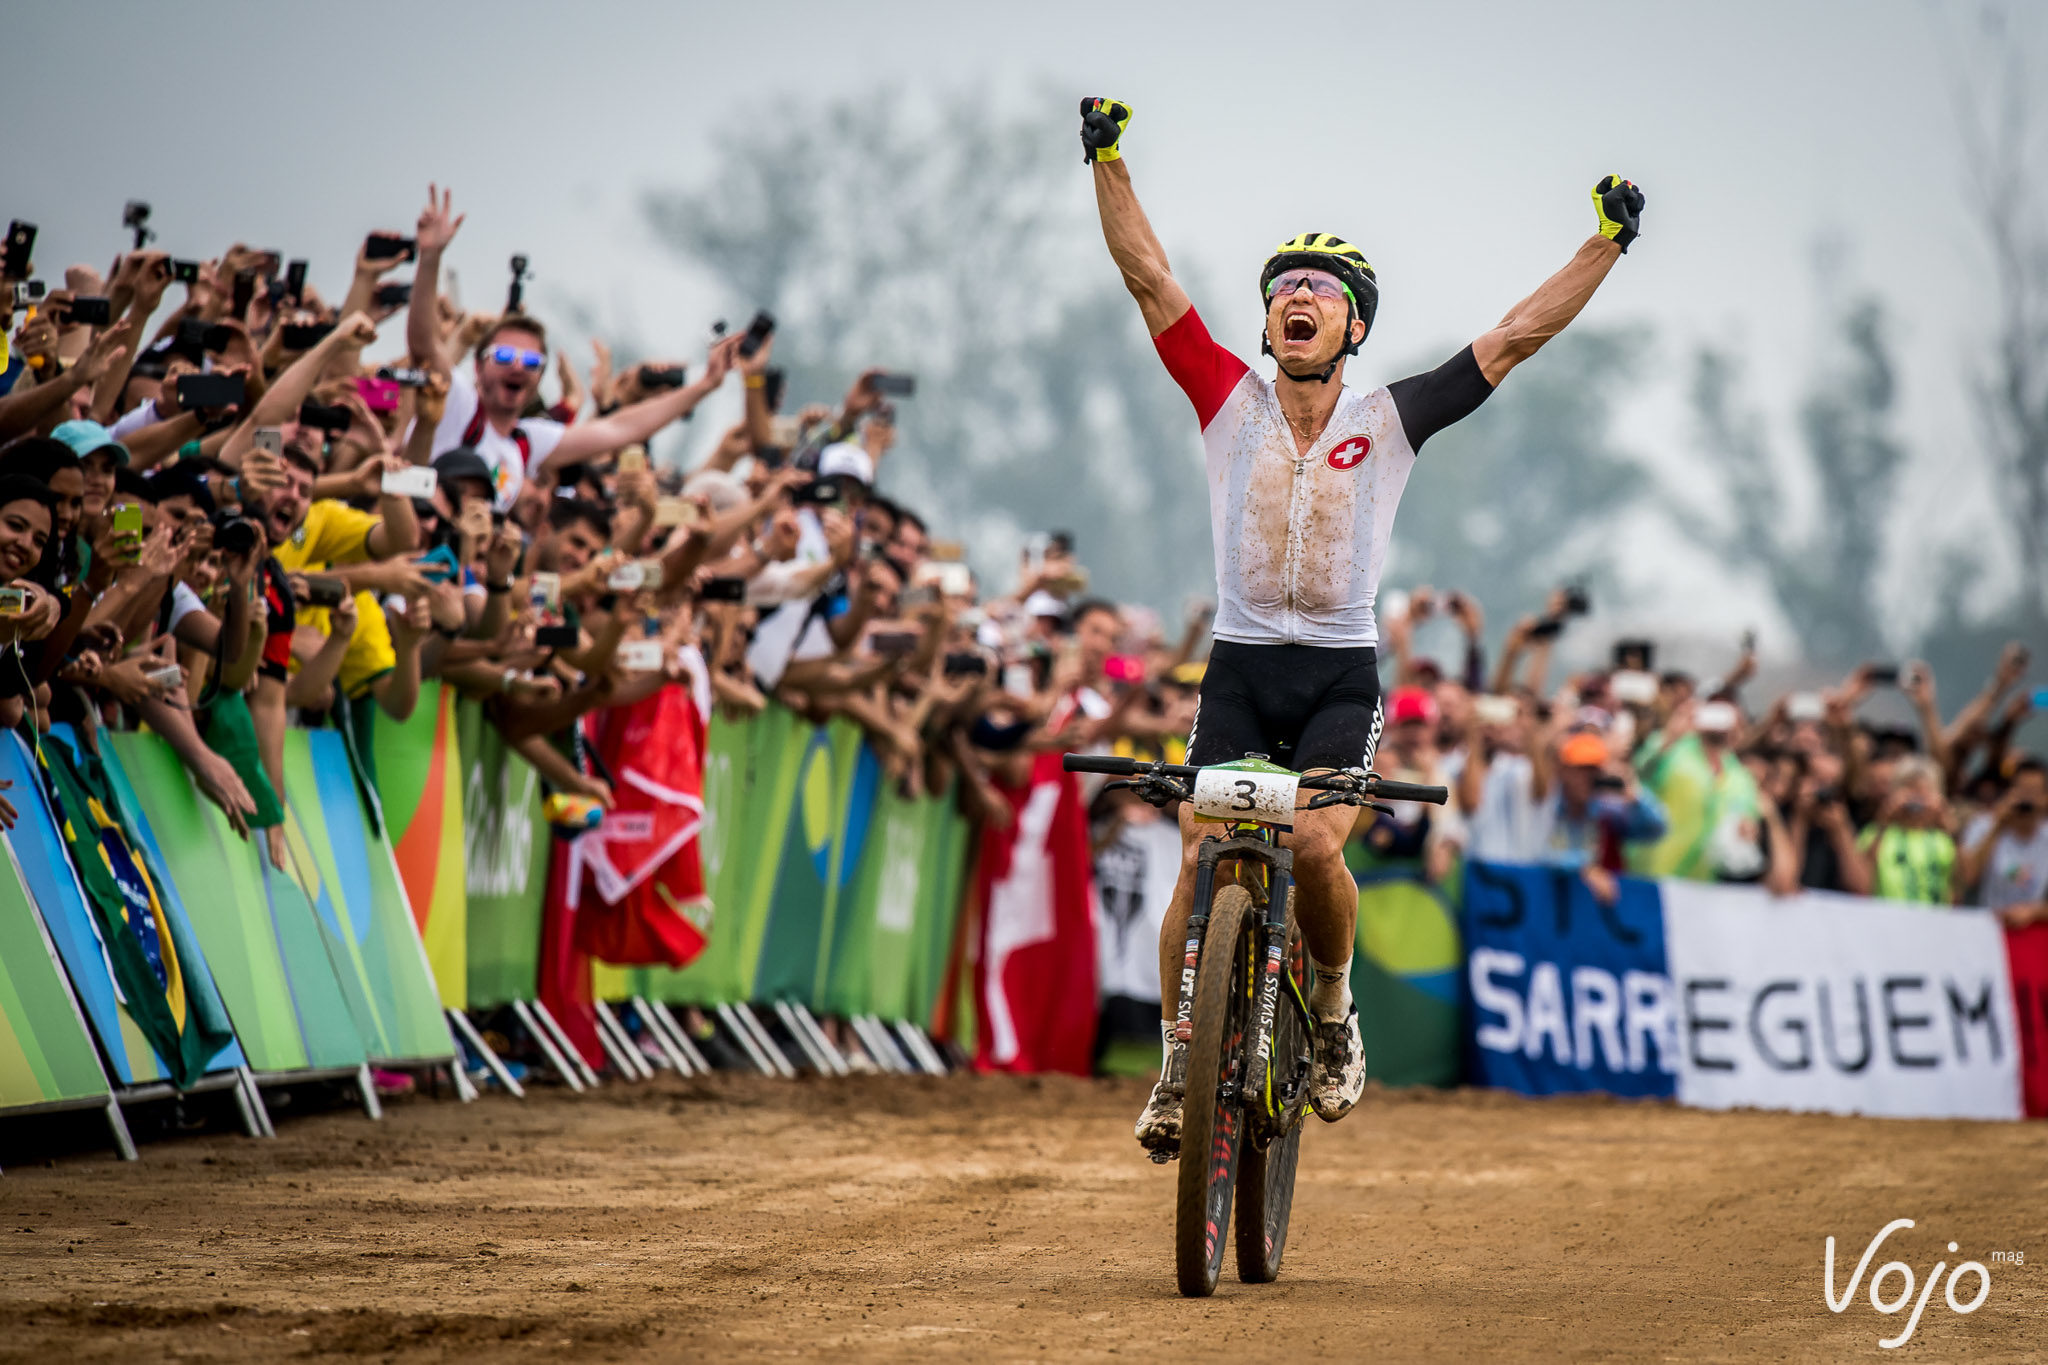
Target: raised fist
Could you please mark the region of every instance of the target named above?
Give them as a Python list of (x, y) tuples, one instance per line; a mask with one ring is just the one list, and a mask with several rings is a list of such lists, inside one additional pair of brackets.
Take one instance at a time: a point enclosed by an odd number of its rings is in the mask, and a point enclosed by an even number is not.
[(1601, 235), (1615, 241), (1625, 254), (1630, 243), (1639, 235), (1639, 216), (1646, 202), (1643, 192), (1631, 182), (1609, 174), (1602, 178), (1591, 191), (1599, 221), (1598, 228)]
[(1081, 101), (1082, 126), (1080, 135), (1084, 148), (1084, 163), (1092, 161), (1112, 161), (1120, 158), (1119, 141), (1132, 117), (1132, 109), (1127, 103), (1099, 97), (1088, 97)]

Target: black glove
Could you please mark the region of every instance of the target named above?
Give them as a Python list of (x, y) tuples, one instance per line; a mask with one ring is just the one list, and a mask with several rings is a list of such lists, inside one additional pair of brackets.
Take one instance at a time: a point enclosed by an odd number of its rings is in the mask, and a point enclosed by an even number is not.
[(1639, 216), (1647, 200), (1637, 185), (1613, 175), (1602, 177), (1591, 193), (1599, 220), (1599, 233), (1615, 241), (1625, 254), (1628, 246), (1639, 234)]
[(1084, 163), (1096, 161), (1112, 161), (1120, 158), (1119, 141), (1132, 116), (1129, 104), (1100, 97), (1088, 97), (1081, 101), (1082, 126), (1080, 135), (1084, 148)]

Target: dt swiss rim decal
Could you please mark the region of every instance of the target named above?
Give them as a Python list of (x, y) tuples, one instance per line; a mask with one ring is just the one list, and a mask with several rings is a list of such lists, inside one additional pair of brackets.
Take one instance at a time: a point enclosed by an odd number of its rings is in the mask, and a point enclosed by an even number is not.
[(1327, 465), (1340, 471), (1354, 468), (1366, 458), (1371, 448), (1370, 438), (1366, 436), (1357, 436), (1338, 444), (1327, 457)]

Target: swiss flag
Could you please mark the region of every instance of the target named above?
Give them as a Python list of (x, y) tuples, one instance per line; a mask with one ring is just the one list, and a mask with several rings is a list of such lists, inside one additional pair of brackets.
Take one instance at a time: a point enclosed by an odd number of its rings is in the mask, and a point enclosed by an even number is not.
[(984, 828), (976, 876), (983, 921), (978, 977), (977, 1069), (1019, 1072), (1062, 1071), (1085, 1076), (1091, 1071), (1096, 1017), (1096, 900), (1085, 809), (1075, 777), (1062, 769), (1060, 754), (1046, 751), (1035, 759), (1029, 784), (1021, 788), (998, 787), (1016, 815), (1008, 829)]

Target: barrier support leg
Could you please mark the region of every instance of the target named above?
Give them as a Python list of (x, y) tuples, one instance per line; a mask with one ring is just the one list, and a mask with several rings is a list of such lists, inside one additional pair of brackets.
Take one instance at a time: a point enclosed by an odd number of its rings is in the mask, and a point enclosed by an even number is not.
[(713, 1070), (687, 1029), (675, 1016), (665, 1001), (654, 1001), (650, 1004), (654, 1013), (667, 1027), (671, 1037), (680, 1052), (700, 1074), (709, 1075)]
[(787, 1079), (795, 1079), (797, 1070), (749, 1005), (745, 1003), (735, 1003), (733, 1010), (744, 1026), (750, 1028), (758, 1044), (768, 1058), (775, 1074)]
[(801, 1003), (786, 1003), (779, 1007), (785, 1022), (799, 1038), (808, 1038), (810, 1048), (824, 1059), (826, 1070), (833, 1075), (842, 1077), (850, 1074), (850, 1070), (844, 1058), (826, 1035), (811, 1012)]
[[(508, 1093), (523, 1100), (525, 1093), (522, 1086), (510, 1073), (503, 1062), (487, 1044), (463, 1011), (449, 1008), (446, 1012), (452, 1030), (458, 1039), (458, 1044), (465, 1044), (478, 1055), (486, 1069)], [(463, 1072), (459, 1046), (455, 1067), (458, 1072)]]
[(929, 1075), (944, 1076), (948, 1073), (944, 1062), (916, 1026), (908, 1020), (899, 1020), (893, 1026), (893, 1032), (901, 1041), (914, 1062)]
[(355, 1080), (365, 1112), (372, 1121), (380, 1121), (383, 1116), (381, 1105), (368, 1064), (364, 1063), (357, 1070)]
[(265, 1103), (252, 1071), (247, 1065), (237, 1069), (238, 1080), (258, 1124), (261, 1136), (275, 1139), (276, 1133)]
[(599, 1084), (599, 1076), (585, 1059), (543, 1001), (536, 999), (529, 1004), (532, 1013), (550, 1033), (569, 1062), (579, 1069), (587, 1086), (594, 1088)]
[(116, 1146), (120, 1159), (131, 1162), (138, 1161), (139, 1157), (117, 1098), (110, 1094), (104, 1106), (104, 1112)]
[(605, 1001), (594, 1001), (593, 1005), (601, 1044), (615, 1069), (627, 1080), (652, 1079), (653, 1068), (638, 1052)]
[(648, 1036), (654, 1040), (671, 1067), (679, 1076), (688, 1077), (694, 1074), (688, 1060), (675, 1045), (665, 1026), (654, 1013), (642, 997), (634, 996), (629, 1001)]
[(511, 1006), (515, 1015), (541, 1050), (549, 1065), (575, 1093), (582, 1093), (586, 1090), (581, 1071), (562, 1055), (551, 1034), (541, 1026), (527, 1002), (515, 999)]
[(715, 1012), (738, 1042), (750, 1061), (761, 1074), (772, 1076), (778, 1074), (768, 1057), (761, 1049), (751, 1030), (741, 1022), (734, 1005), (723, 1004), (716, 1007)]

